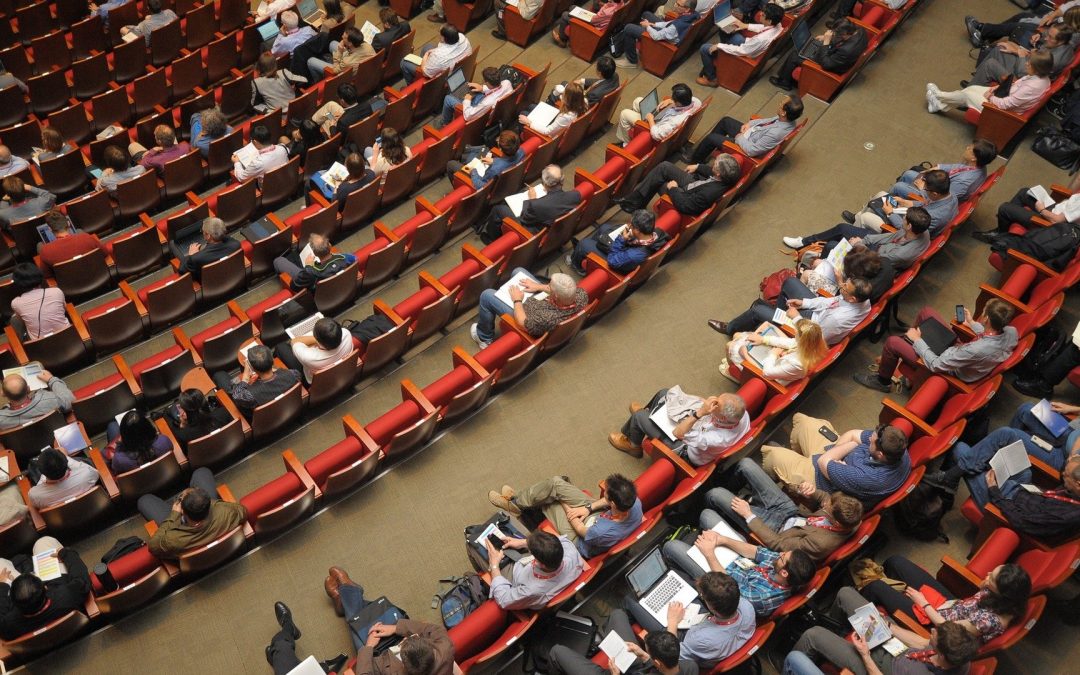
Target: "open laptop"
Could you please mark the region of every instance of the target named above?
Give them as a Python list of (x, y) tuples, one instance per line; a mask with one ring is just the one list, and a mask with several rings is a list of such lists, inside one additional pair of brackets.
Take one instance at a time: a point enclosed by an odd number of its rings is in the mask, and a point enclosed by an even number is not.
[(654, 112), (657, 108), (659, 103), (659, 95), (657, 89), (654, 89), (644, 96), (639, 104), (639, 113), (643, 119)]
[(261, 51), (268, 49), (269, 44), (273, 42), (280, 33), (280, 28), (276, 21), (272, 19), (256, 27), (262, 41)]
[(191, 222), (184, 224), (175, 230), (175, 234), (172, 239), (181, 251), (187, 251), (191, 244), (196, 243), (201, 243), (205, 240), (202, 234), (202, 219), (195, 219)]
[[(668, 567), (662, 556), (661, 550), (657, 546), (644, 559), (632, 568), (625, 578), (642, 606), (662, 625), (667, 625), (667, 606), (672, 602), (679, 602), (689, 609), (690, 605), (697, 599), (698, 594), (693, 585)], [(688, 616), (696, 615), (696, 610), (687, 612)]]
[(796, 22), (796, 24), (791, 33), (794, 46), (800, 57), (800, 58), (813, 60), (816, 55), (816, 47), (814, 47), (810, 29), (805, 21)]
[(322, 312), (317, 312), (300, 322), (286, 328), (286, 333), (290, 339), (311, 334), (314, 326), (317, 321), (323, 318)]
[(265, 217), (252, 222), (240, 229), (241, 235), (248, 241), (252, 243), (262, 240), (276, 233), (278, 229)]
[(462, 98), (468, 92), (468, 81), (461, 68), (455, 68), (449, 75), (447, 81), (447, 85), (450, 92), (455, 98)]
[(713, 13), (714, 23), (718, 28), (726, 33), (732, 33), (737, 29), (738, 21), (735, 17), (731, 16), (731, 0), (719, 0), (714, 7)]
[(325, 12), (317, 6), (315, 0), (300, 0), (296, 6), (296, 11), (304, 22), (316, 29), (320, 27), (325, 16)]

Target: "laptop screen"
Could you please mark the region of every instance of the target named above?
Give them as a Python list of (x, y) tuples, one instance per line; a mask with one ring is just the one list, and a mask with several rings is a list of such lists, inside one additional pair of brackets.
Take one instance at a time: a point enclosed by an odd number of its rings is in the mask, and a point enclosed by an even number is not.
[(55, 240), (55, 236), (50, 226), (46, 224), (41, 224), (36, 227), (39, 237), (43, 243), (49, 243)]
[(316, 13), (318, 10), (315, 0), (301, 0), (297, 5), (297, 12), (301, 18), (306, 19)]
[(714, 7), (714, 23), (718, 23), (730, 16), (731, 12), (731, 0), (720, 0)]
[(659, 98), (657, 89), (653, 89), (644, 97), (642, 99), (639, 105), (639, 111), (642, 118), (644, 118), (655, 111), (658, 106)]
[(467, 82), (462, 70), (459, 68), (453, 71), (448, 77), (447, 83), (450, 91), (454, 92)]
[(657, 581), (667, 572), (668, 568), (662, 557), (660, 548), (655, 548), (627, 574), (627, 580), (635, 594), (639, 597), (644, 596)]
[(279, 27), (275, 21), (271, 20), (258, 26), (257, 29), (263, 41), (267, 41), (275, 38), (275, 37), (279, 32)]

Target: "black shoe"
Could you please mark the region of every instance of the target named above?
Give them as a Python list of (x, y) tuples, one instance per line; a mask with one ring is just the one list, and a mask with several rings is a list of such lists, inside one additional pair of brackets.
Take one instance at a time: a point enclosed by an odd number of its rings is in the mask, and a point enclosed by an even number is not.
[(507, 36), (505, 32), (494, 28), (491, 32), (492, 36), (498, 39), (506, 40)]
[(1044, 398), (1049, 399), (1053, 393), (1053, 387), (1047, 383), (1037, 374), (1027, 378), (1016, 378), (1012, 383), (1012, 387), (1017, 391), (1027, 396), (1035, 398)]
[(846, 222), (850, 224), (854, 224), (855, 220), (855, 214), (848, 210), (843, 210), (841, 216)]
[(274, 606), (275, 616), (280, 627), (287, 633), (291, 634), (292, 637), (295, 641), (301, 637), (301, 633), (294, 623), (291, 611), (285, 603), (277, 601)]
[(992, 244), (996, 242), (1001, 235), (996, 231), (975, 231), (970, 234), (975, 239), (985, 243)]
[(888, 394), (891, 390), (891, 382), (883, 382), (877, 375), (870, 373), (857, 373), (852, 376), (854, 381), (863, 386), (880, 391)]
[(273, 665), (272, 652), (272, 646), (268, 644), (265, 648), (265, 656), (268, 664)]
[(719, 320), (709, 319), (707, 323), (708, 323), (709, 327), (718, 332), (722, 334), (730, 336), (731, 335), (728, 323)]
[(628, 213), (632, 213), (642, 208), (641, 206), (629, 198), (624, 198), (614, 200), (620, 209)]
[(327, 660), (319, 662), (320, 667), (327, 673), (336, 673), (342, 670), (348, 660), (348, 656), (343, 653), (339, 653), (339, 655)]
[(934, 487), (942, 490), (950, 494), (955, 494), (958, 487), (958, 483), (954, 483), (950, 481), (946, 472), (942, 470), (929, 472), (924, 475), (923, 481)]
[(964, 18), (965, 28), (969, 36), (969, 40), (974, 47), (981, 47), (983, 40), (981, 33), (982, 24), (975, 19), (974, 17), (969, 15)]
[(961, 80), (960, 83), (960, 87), (962, 88), (966, 88), (971, 84), (969, 80)]
[(791, 91), (795, 87), (795, 83), (788, 80), (782, 79), (777, 76), (769, 76), (769, 82), (773, 85), (786, 91)]

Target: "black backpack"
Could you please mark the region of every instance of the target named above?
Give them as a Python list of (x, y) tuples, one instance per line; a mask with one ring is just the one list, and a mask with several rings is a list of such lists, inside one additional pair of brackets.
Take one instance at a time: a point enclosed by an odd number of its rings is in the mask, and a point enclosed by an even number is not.
[(1009, 234), (998, 237), (990, 248), (1004, 256), (1008, 249), (1012, 248), (1037, 260), (1058, 271), (1062, 270), (1073, 257), (1080, 246), (1080, 233), (1077, 226), (1067, 222), (1061, 222), (1045, 227), (1035, 228), (1021, 235)]
[(439, 609), (445, 627), (449, 629), (459, 624), (485, 601), (487, 596), (487, 590), (484, 583), (477, 574), (468, 573), (461, 577), (455, 577), (439, 580), (440, 585), (449, 585), (448, 589), (435, 595), (432, 602), (432, 609)]
[(953, 496), (923, 480), (913, 488), (910, 494), (897, 505), (892, 511), (897, 530), (906, 536), (923, 541), (938, 540), (948, 544), (949, 539), (942, 529), (941, 521), (946, 513), (953, 507)]
[(523, 73), (510, 65), (501, 65), (498, 71), (498, 78), (500, 82), (504, 80), (509, 80), (513, 88), (517, 88), (525, 83), (527, 79)]

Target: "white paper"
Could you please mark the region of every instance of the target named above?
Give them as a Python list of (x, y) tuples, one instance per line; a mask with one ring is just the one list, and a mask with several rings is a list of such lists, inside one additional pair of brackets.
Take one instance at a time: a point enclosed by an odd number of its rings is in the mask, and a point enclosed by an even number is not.
[(788, 316), (785, 310), (777, 308), (774, 312), (772, 323), (780, 325), (785, 325), (794, 328), (796, 320)]
[[(514, 285), (519, 285), (522, 280), (532, 280), (529, 276), (523, 273), (518, 273), (501, 286), (496, 293), (496, 297), (507, 305), (513, 308), (513, 303), (509, 295), (509, 289)], [(524, 292), (524, 300), (532, 297), (541, 300), (547, 297), (547, 292), (542, 292), (534, 293)]]
[(1046, 189), (1041, 185), (1037, 185), (1028, 189), (1029, 194), (1038, 201), (1042, 203), (1045, 208), (1050, 208), (1056, 204)]
[(248, 164), (257, 158), (259, 154), (259, 150), (251, 143), (248, 143), (236, 152), (235, 155), (237, 162), (242, 166), (246, 168)]
[[(524, 192), (508, 196), (504, 199), (505, 203), (509, 206), (516, 217), (520, 217), (524, 203), (529, 197), (527, 188)], [(546, 190), (542, 185), (538, 184), (533, 189), (535, 196), (534, 198), (539, 198), (547, 194)]]
[(304, 267), (311, 265), (315, 259), (315, 255), (309, 242), (300, 252), (299, 259)]
[(309, 655), (306, 659), (301, 662), (286, 674), (288, 675), (324, 675), (325, 671), (313, 655)]
[(624, 224), (609, 233), (608, 234), (609, 239), (613, 242), (624, 234), (628, 231), (628, 224)]
[(620, 672), (624, 672), (630, 668), (635, 662), (637, 658), (627, 647), (625, 640), (614, 631), (610, 631), (599, 645), (600, 650), (604, 653)]
[(657, 410), (650, 415), (650, 420), (654, 422), (665, 434), (670, 441), (675, 441), (674, 430), (678, 423), (677, 421), (671, 419), (666, 410), (666, 405), (661, 404)]
[(369, 21), (365, 21), (360, 30), (364, 37), (367, 44), (372, 44), (374, 37), (380, 32), (378, 28)]
[(136, 410), (132, 407), (131, 409), (125, 410), (121, 412), (114, 416), (114, 419), (118, 426), (120, 425), (123, 418), (127, 413)]
[(843, 270), (843, 261), (847, 254), (851, 251), (852, 247), (847, 238), (843, 238), (832, 250), (826, 260), (838, 274), (842, 274)]
[(40, 362), (34, 361), (22, 366), (3, 370), (2, 373), (5, 378), (11, 375), (21, 375), (27, 383), (28, 388), (32, 391), (40, 390), (47, 388), (46, 384), (37, 375), (44, 369)]
[(591, 23), (592, 20), (596, 15), (592, 12), (580, 7), (573, 7), (570, 11), (570, 16), (575, 17), (586, 22)]
[(346, 167), (339, 162), (335, 162), (331, 167), (323, 172), (322, 177), (325, 183), (335, 191), (340, 184), (342, 182), (348, 178), (348, 171)]
[(1023, 441), (1017, 441), (998, 450), (989, 462), (990, 466), (994, 471), (999, 486), (1013, 476), (1018, 474), (1031, 466)]
[(422, 62), (422, 58), (418, 55), (409, 53), (411, 54), (406, 55), (403, 60), (405, 61), (419, 66)]
[(53, 431), (55, 442), (69, 455), (76, 454), (89, 447), (83, 435), (78, 422), (73, 422)]
[[(730, 564), (737, 561), (741, 556), (726, 546), (717, 546), (715, 550), (715, 554), (721, 566), (726, 568)], [(722, 520), (711, 530), (736, 541), (746, 542), (745, 536), (738, 532), (726, 521)], [(710, 567), (703, 553), (695, 546), (691, 546), (688, 553), (689, 557), (695, 561), (704, 571), (710, 571)]]
[(476, 157), (463, 167), (468, 171), (475, 170), (480, 177), (484, 176), (488, 167), (488, 165), (484, 163), (480, 157)]
[(142, 37), (142, 36), (132, 30), (122, 36), (122, 40), (126, 43), (134, 42)]
[(59, 560), (55, 557), (58, 549), (51, 549), (33, 555), (34, 575), (43, 581), (48, 581), (59, 578), (62, 574), (59, 565)]
[(559, 114), (559, 110), (546, 102), (540, 101), (527, 117), (529, 127), (534, 128), (546, 127), (551, 124), (555, 117)]
[(847, 618), (855, 632), (861, 635), (871, 649), (883, 644), (893, 636), (886, 622), (872, 603), (869, 603), (856, 609), (854, 614)]
[(1074, 329), (1072, 336), (1072, 341), (1076, 347), (1080, 347), (1080, 321)]
[(897, 638), (893, 637), (883, 643), (882, 647), (890, 654), (895, 657), (899, 657), (903, 653), (908, 650), (908, 646)]

